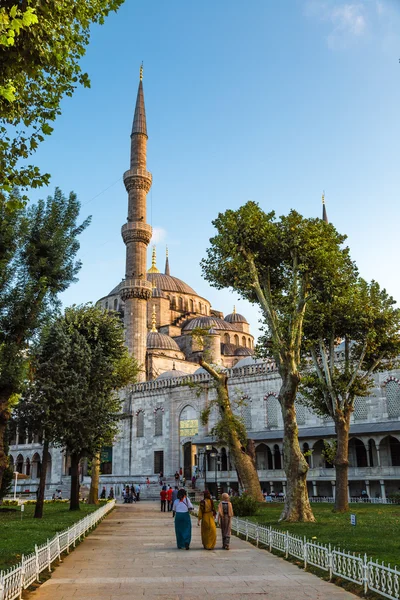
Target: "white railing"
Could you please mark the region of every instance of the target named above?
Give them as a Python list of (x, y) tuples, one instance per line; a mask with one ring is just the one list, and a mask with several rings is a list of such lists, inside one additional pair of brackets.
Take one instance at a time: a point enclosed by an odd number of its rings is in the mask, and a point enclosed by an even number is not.
[[(319, 543), (294, 535), (236, 517), (232, 517), (232, 532), (244, 536), (246, 540), (253, 540), (257, 546), (261, 544), (270, 550), (274, 549), (280, 551), (287, 558), (291, 556), (303, 561), (305, 569), (309, 564), (328, 573), (330, 581), (334, 575), (360, 585), (365, 595), (369, 589), (391, 600), (400, 600), (400, 571), (395, 567), (391, 567), (368, 559), (366, 555), (362, 556), (332, 547), (328, 544)], [(194, 513), (198, 510), (196, 506)]]
[(21, 562), (5, 571), (0, 571), (0, 600), (13, 600), (17, 598), (22, 598), (22, 592), (30, 586), (35, 580), (39, 582), (39, 576), (41, 572), (47, 569), (51, 572), (51, 565), (54, 560), (61, 560), (61, 554), (66, 551), (69, 552), (71, 546), (75, 547), (77, 541), (79, 540), (114, 508), (115, 504), (114, 499), (74, 524), (67, 529), (57, 534), (50, 540), (40, 546), (35, 545), (35, 552), (21, 558)]

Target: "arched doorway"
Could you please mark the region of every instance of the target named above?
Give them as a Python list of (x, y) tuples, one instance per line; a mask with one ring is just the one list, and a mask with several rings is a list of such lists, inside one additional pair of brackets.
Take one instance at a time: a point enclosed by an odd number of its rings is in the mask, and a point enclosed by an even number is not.
[(227, 453), (225, 448), (223, 446), (221, 449), (221, 471), (228, 471), (228, 466)]
[(262, 443), (257, 446), (256, 451), (256, 466), (257, 470), (272, 470), (273, 466), (272, 458), (272, 454), (270, 448), (266, 444)]
[(24, 460), (22, 455), (21, 454), (17, 456), (16, 463), (16, 471), (21, 474), (23, 473), (23, 468)]
[(352, 438), (349, 442), (349, 465), (352, 467), (368, 467), (367, 454), (366, 449), (364, 443), (360, 439), (356, 438)]
[[(179, 431), (180, 443), (183, 442), (183, 469), (185, 478), (189, 481), (191, 480), (193, 472), (194, 460), (194, 450), (195, 448), (192, 444), (191, 439), (184, 439), (187, 438), (191, 438), (198, 434), (198, 418), (197, 411), (192, 406), (188, 405), (181, 410), (179, 421)], [(182, 465), (178, 465), (178, 469)]]
[(278, 445), (276, 443), (274, 446), (274, 461), (275, 469), (282, 469), (281, 453)]

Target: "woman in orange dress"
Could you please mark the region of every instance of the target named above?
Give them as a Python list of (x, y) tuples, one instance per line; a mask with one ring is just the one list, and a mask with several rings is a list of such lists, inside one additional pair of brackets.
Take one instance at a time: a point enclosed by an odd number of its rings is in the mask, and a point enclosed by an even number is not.
[(211, 550), (215, 548), (217, 536), (215, 519), (216, 513), (213, 500), (212, 501), (210, 493), (207, 489), (204, 493), (204, 498), (200, 503), (198, 515), (198, 524), (199, 526), (201, 521), (201, 533), (202, 543), (205, 549)]

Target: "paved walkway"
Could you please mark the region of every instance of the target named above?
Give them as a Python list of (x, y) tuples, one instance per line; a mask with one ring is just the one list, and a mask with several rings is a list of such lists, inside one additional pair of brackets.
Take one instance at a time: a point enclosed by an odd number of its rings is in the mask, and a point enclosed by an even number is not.
[(119, 505), (82, 544), (73, 551), (54, 572), (51, 578), (30, 596), (31, 600), (129, 600), (135, 599), (180, 600), (264, 599), (273, 600), (355, 600), (357, 597), (300, 569), (288, 562), (233, 536), (230, 551), (220, 550), (220, 531), (215, 551), (206, 551), (201, 547), (200, 530), (194, 520), (191, 550), (177, 550), (171, 513), (160, 513), (158, 502), (140, 502), (135, 505)]

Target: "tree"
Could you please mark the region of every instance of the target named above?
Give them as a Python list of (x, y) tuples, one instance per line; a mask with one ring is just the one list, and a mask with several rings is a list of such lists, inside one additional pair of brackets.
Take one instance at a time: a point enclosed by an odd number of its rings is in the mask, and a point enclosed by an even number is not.
[[(393, 368), (395, 359), (400, 355), (400, 312), (391, 296), (374, 281), (368, 283), (360, 278), (353, 277), (345, 282), (340, 278), (340, 294), (334, 295), (326, 302), (320, 302), (317, 297), (311, 301), (305, 327), (308, 351), (312, 361), (306, 370), (301, 385), (302, 392), (306, 402), (321, 414), (330, 416), (334, 420), (337, 439), (333, 463), (336, 471), (335, 511), (340, 512), (348, 512), (348, 447), (351, 415), (354, 410), (355, 399), (367, 396), (373, 383), (372, 376), (375, 371)], [(342, 340), (343, 356), (334, 357), (338, 340)]]
[(120, 7), (124, 0), (27, 0), (20, 2), (16, 0), (3, 0), (0, 10), (0, 169), (2, 176), (0, 183), (0, 196), (4, 201), (9, 200), (15, 205), (15, 197), (7, 198), (15, 185), (22, 189), (40, 186), (49, 182), (49, 175), (41, 173), (37, 166), (20, 164), (34, 153), (40, 142), (53, 131), (51, 124), (61, 112), (61, 100), (66, 96), (71, 96), (78, 85), (90, 86), (88, 75), (80, 70), (79, 62), (86, 50), (90, 37), (90, 27), (92, 23), (103, 23), (106, 16)]
[(341, 247), (345, 237), (337, 233), (333, 227), (318, 219), (306, 219), (294, 211), (276, 221), (274, 212), (266, 213), (254, 202), (249, 202), (236, 211), (228, 210), (213, 221), (218, 233), (211, 240), (206, 259), (202, 261), (203, 274), (210, 283), (218, 288), (230, 287), (242, 296), (260, 307), (264, 319), (265, 335), (261, 342), (261, 350), (264, 354), (273, 356), (282, 380), (278, 398), (281, 406), (284, 425), (284, 464), (287, 480), (287, 493), (281, 519), (289, 521), (313, 521), (314, 517), (309, 503), (306, 481), (308, 466), (299, 446), (295, 406), (295, 400), (300, 380), (299, 370), (304, 318), (309, 300), (314, 296), (320, 296), (329, 289), (332, 274), (351, 265), (347, 249)]
[(66, 199), (60, 190), (56, 189), (54, 197), (49, 196), (46, 201), (42, 200), (28, 208), (20, 206), (16, 211), (10, 211), (6, 203), (0, 199), (0, 487), (7, 460), (4, 444), (5, 429), (9, 419), (11, 410), (23, 388), (23, 384), (28, 378), (28, 344), (49, 316), (59, 305), (58, 294), (66, 289), (74, 281), (81, 266), (80, 261), (74, 261), (79, 248), (78, 237), (89, 224), (90, 218), (77, 225), (80, 204), (73, 192)]
[(220, 370), (217, 366), (212, 364), (212, 357), (210, 352), (207, 348), (207, 339), (208, 331), (198, 328), (191, 333), (198, 341), (204, 350), (199, 363), (210, 375), (214, 381), (216, 392), (216, 399), (210, 403), (201, 416), (203, 424), (207, 424), (212, 406), (217, 406), (219, 414), (219, 420), (212, 430), (213, 435), (227, 444), (234, 461), (239, 480), (248, 494), (258, 501), (263, 501), (263, 497), (255, 463), (254, 452), (249, 451), (249, 446), (245, 424), (233, 411), (228, 389), (228, 377), (224, 370)]
[(121, 403), (115, 391), (137, 380), (138, 364), (129, 354), (124, 342), (123, 327), (117, 314), (88, 305), (70, 307), (45, 330), (38, 351), (33, 359), (34, 371), (34, 388), (33, 399), (39, 410), (46, 412), (50, 441), (65, 449), (71, 455), (71, 485), (70, 510), (79, 510), (79, 483), (78, 474), (80, 461), (83, 457), (94, 458), (104, 445), (110, 445), (117, 434), (121, 410)]

